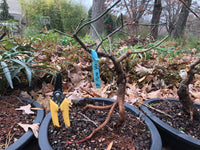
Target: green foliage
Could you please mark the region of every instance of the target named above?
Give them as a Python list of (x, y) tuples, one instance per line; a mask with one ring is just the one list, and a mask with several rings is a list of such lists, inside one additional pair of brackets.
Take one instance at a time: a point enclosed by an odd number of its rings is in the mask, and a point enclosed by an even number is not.
[(47, 71), (43, 70), (41, 70), (45, 68), (45, 66), (37, 63), (34, 59), (34, 52), (29, 49), (25, 46), (21, 46), (14, 42), (7, 41), (5, 42), (4, 43), (6, 49), (6, 47), (8, 48), (12, 46), (14, 46), (10, 49), (8, 49), (0, 50), (0, 73), (2, 77), (0, 80), (1, 86), (3, 82), (4, 83), (5, 79), (4, 81), (5, 78), (9, 84), (11, 88), (14, 88), (13, 81), (13, 79), (17, 79), (20, 83), (21, 82), (21, 78), (24, 79), (24, 75), (26, 75), (26, 78), (29, 84), (30, 87), (33, 75), (36, 76), (35, 71), (42, 71), (47, 73)]
[(14, 19), (14, 17), (9, 14), (9, 8), (6, 0), (2, 0), (4, 1), (0, 4), (0, 7), (2, 11), (0, 13), (0, 20), (6, 21), (4, 20)]
[(73, 38), (68, 36), (64, 36), (58, 41), (63, 45), (76, 45), (77, 43), (77, 41)]
[(113, 32), (115, 27), (115, 24), (114, 19), (117, 18), (113, 15), (109, 14), (108, 13), (105, 17), (104, 21), (105, 29), (107, 33), (108, 34)]
[(200, 40), (198, 40), (194, 37), (190, 38), (188, 40), (188, 46), (189, 48), (193, 48), (197, 49), (197, 52), (200, 52)]
[[(73, 1), (59, 0), (56, 1), (52, 0), (32, 0), (28, 1), (24, 0), (20, 0), (21, 5), (25, 14), (28, 25), (28, 32), (25, 32), (29, 35), (35, 31), (38, 31), (35, 33), (39, 34), (37, 33), (46, 25), (43, 25), (40, 21), (41, 16), (46, 16), (50, 17), (50, 25), (47, 24), (46, 26), (48, 30), (51, 29), (56, 29), (60, 31), (65, 32), (73, 33), (74, 29), (79, 23), (82, 18), (86, 18), (87, 17), (85, 8), (82, 5), (71, 2)], [(85, 33), (85, 31), (82, 32)]]

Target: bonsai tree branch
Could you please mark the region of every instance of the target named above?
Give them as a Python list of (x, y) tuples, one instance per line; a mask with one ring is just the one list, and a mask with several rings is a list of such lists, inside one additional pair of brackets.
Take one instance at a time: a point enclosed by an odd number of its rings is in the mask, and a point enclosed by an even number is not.
[(5, 32), (0, 36), (0, 40), (1, 40), (6, 36), (6, 32)]
[[(128, 50), (125, 54), (118, 58), (117, 58), (111, 54), (109, 54), (102, 52), (97, 52), (98, 57), (104, 57), (109, 59), (113, 62), (115, 71), (117, 76), (117, 88), (118, 86), (117, 94), (117, 98), (115, 102), (111, 105), (106, 106), (102, 106), (86, 105), (83, 109), (83, 111), (85, 111), (89, 108), (104, 110), (106, 109), (110, 109), (107, 117), (105, 121), (88, 136), (85, 138), (79, 141), (73, 141), (74, 143), (78, 143), (83, 142), (89, 139), (97, 132), (105, 126), (109, 121), (113, 112), (115, 107), (118, 106), (119, 108), (119, 113), (120, 115), (118, 120), (115, 125), (117, 127), (123, 124), (126, 119), (126, 115), (124, 103), (125, 98), (126, 80), (126, 76), (122, 65), (121, 62), (132, 54), (137, 53), (141, 53), (149, 51), (155, 47), (159, 45), (165, 40), (166, 40), (168, 36), (166, 37), (153, 47), (152, 47), (143, 51), (137, 52), (130, 50)], [(97, 20), (106, 13), (104, 13), (95, 19), (85, 24), (79, 28), (79, 30), (78, 30), (72, 35), (75, 40), (81, 45), (86, 52), (91, 53), (91, 51), (81, 40), (77, 35), (78, 31), (84, 27), (83, 26), (84, 26), (93, 22)], [(122, 25), (111, 33), (99, 44), (97, 48), (109, 37), (113, 35), (123, 27), (124, 26), (122, 23)], [(118, 1), (113, 5), (115, 5), (120, 1)], [(73, 142), (67, 141), (68, 143), (72, 143)], [(113, 7), (112, 5), (111, 8)]]
[(189, 95), (189, 87), (188, 87), (191, 82), (193, 81), (194, 77), (194, 76), (197, 72), (198, 74), (200, 70), (200, 68), (195, 68), (199, 63), (200, 65), (200, 59), (199, 59), (193, 63), (187, 68), (186, 69), (187, 73), (187, 77), (182, 81), (178, 90), (177, 93), (179, 97), (179, 99), (182, 105), (183, 109), (183, 110), (185, 113), (189, 113), (190, 115), (190, 120), (193, 121), (193, 118), (198, 119), (200, 118), (200, 114), (198, 113), (193, 101), (191, 99)]
[(119, 0), (115, 2), (111, 7), (106, 10), (100, 15), (96, 18), (86, 23), (81, 26), (80, 27), (75, 33), (76, 34), (78, 34), (79, 31), (87, 25), (88, 25), (98, 20), (110, 11), (114, 6), (118, 4), (121, 0)]

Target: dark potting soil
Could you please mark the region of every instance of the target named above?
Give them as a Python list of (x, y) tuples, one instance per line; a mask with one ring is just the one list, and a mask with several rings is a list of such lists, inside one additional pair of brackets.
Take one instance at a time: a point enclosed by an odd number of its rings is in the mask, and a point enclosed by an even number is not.
[[(125, 149), (132, 150), (146, 150), (150, 149), (151, 143), (150, 133), (146, 126), (140, 118), (128, 112), (127, 113), (127, 119), (121, 128), (117, 128), (117, 129), (113, 127), (114, 123), (119, 119), (119, 113), (117, 112), (118, 108), (116, 108), (108, 124), (102, 129), (98, 132), (94, 134), (92, 138), (84, 142), (78, 143), (74, 143), (68, 144), (70, 143), (66, 141), (77, 141), (83, 139), (89, 135), (95, 128), (103, 123), (106, 118), (108, 114), (108, 110), (99, 110), (89, 109), (84, 113), (81, 111), (85, 104), (75, 105), (74, 104), (70, 110), (70, 117), (71, 127), (66, 128), (62, 119), (62, 115), (59, 115), (60, 121), (60, 127), (54, 127), (51, 121), (48, 131), (48, 134), (51, 146), (55, 149), (64, 150), (62, 149), (75, 150), (102, 150), (106, 149), (111, 142), (113, 141), (112, 150), (121, 150)], [(102, 105), (102, 103), (95, 102), (95, 105)]]
[(34, 114), (23, 114), (21, 110), (19, 111), (14, 109), (21, 107), (19, 106), (23, 106), (28, 105), (28, 102), (26, 102), (16, 97), (0, 97), (0, 149), (4, 149), (8, 146), (12, 144), (15, 140), (19, 139), (25, 132), (18, 124), (18, 123), (27, 124), (32, 124), (36, 116), (36, 110), (35, 112)]
[[(187, 135), (191, 136), (200, 140), (200, 125), (199, 120), (193, 120), (191, 123), (190, 119), (190, 115), (183, 112), (182, 107), (180, 102), (164, 100), (164, 101), (153, 103), (150, 105), (157, 109), (162, 111), (172, 116), (172, 118), (168, 116), (158, 112), (159, 111), (151, 110), (153, 114), (163, 121), (164, 122), (177, 129), (182, 132), (186, 133)], [(200, 109), (198, 108), (199, 113), (200, 113)]]

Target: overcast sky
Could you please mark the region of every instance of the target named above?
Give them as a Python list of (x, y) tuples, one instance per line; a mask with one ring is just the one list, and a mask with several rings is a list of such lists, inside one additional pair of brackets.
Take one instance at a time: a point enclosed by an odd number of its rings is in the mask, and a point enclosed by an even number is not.
[(82, 4), (88, 9), (92, 6), (92, 4), (93, 0), (76, 0), (76, 1), (81, 3)]

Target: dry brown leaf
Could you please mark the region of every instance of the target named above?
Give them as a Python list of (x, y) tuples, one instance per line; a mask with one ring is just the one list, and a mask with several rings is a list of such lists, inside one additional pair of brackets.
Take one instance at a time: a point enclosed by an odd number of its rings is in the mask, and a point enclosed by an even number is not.
[(137, 64), (136, 68), (136, 72), (143, 75), (144, 74), (152, 74), (152, 73), (154, 69), (151, 68), (151, 69), (144, 67), (139, 64)]
[(107, 150), (111, 150), (111, 149), (113, 145), (113, 140), (112, 143), (111, 141), (106, 149)]
[(199, 99), (200, 97), (200, 92), (192, 91), (190, 91), (190, 95), (191, 93), (192, 95), (195, 99)]
[(38, 138), (39, 127), (40, 123), (30, 124), (26, 124), (18, 123), (19, 127), (20, 126), (27, 132), (29, 128), (32, 130), (35, 137)]
[(159, 98), (163, 96), (161, 96), (161, 92), (162, 91), (158, 90), (156, 91), (155, 91), (148, 93), (148, 98), (150, 99), (155, 98)]
[(21, 91), (20, 96), (25, 98), (32, 99), (32, 97), (26, 92), (28, 91)]
[(45, 111), (45, 113), (48, 113), (50, 110), (50, 102), (51, 96), (50, 95), (46, 96), (44, 96), (41, 94), (40, 94), (37, 99), (37, 102), (41, 104)]
[(21, 106), (20, 108), (16, 108), (15, 110), (22, 110), (23, 112), (23, 114), (34, 114), (33, 110), (32, 112), (31, 109), (31, 105), (29, 104), (25, 106)]
[(68, 72), (68, 76), (73, 84), (76, 84), (81, 81), (84, 77), (81, 73), (81, 71), (80, 71), (76, 73), (72, 73)]

